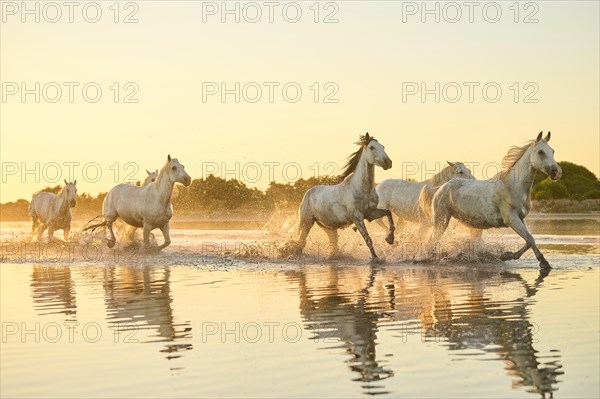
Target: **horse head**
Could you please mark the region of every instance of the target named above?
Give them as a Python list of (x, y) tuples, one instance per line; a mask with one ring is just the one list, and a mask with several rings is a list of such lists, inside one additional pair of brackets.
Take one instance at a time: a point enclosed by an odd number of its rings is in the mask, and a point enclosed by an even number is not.
[(374, 138), (368, 134), (367, 132), (365, 136), (361, 136), (361, 140), (359, 143), (363, 146), (363, 150), (365, 154), (366, 160), (369, 164), (373, 164), (381, 167), (385, 170), (391, 169), (392, 165), (392, 161), (386, 153), (385, 151), (385, 147), (381, 144)]
[(151, 172), (147, 170), (146, 169), (147, 175), (142, 185), (143, 186), (145, 186), (151, 183), (153, 183), (157, 180), (159, 172), (158, 169), (155, 171)]
[(461, 162), (453, 162), (447, 161), (448, 166), (446, 171), (448, 179), (449, 180), (456, 177), (456, 178), (475, 179), (471, 172), (469, 168), (468, 168)]
[(66, 197), (69, 205), (71, 208), (75, 207), (76, 203), (77, 195), (77, 190), (76, 185), (77, 181), (72, 182), (68, 182), (64, 179), (65, 186), (63, 189), (66, 193)]
[(171, 181), (180, 183), (188, 187), (191, 183), (191, 177), (187, 173), (184, 166), (181, 164), (179, 162), (176, 158), (172, 158), (169, 154), (168, 156), (166, 168), (166, 171)]
[(557, 163), (554, 158), (554, 149), (548, 145), (551, 135), (549, 131), (544, 139), (542, 136), (544, 132), (540, 132), (533, 144), (530, 154), (530, 160), (532, 167), (548, 175), (551, 179), (556, 181), (562, 177), (562, 169)]

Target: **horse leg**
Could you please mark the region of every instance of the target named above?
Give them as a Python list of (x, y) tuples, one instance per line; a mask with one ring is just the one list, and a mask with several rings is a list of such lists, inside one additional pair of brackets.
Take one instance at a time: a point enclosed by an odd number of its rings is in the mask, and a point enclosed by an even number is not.
[(114, 234), (113, 227), (114, 220), (110, 220), (106, 219), (106, 224), (108, 232), (107, 243), (108, 248), (113, 248), (116, 242), (116, 238)]
[(450, 213), (445, 209), (437, 208), (439, 209), (434, 210), (433, 218), (434, 224), (432, 233), (427, 245), (427, 250), (430, 255), (435, 253), (435, 248), (438, 243), (443, 235), (448, 226), (451, 219)]
[(368, 211), (366, 215), (366, 219), (370, 222), (376, 219), (380, 220), (385, 216), (387, 217), (389, 226), (388, 234), (385, 240), (390, 245), (394, 243), (394, 238), (395, 226), (393, 220), (392, 212), (388, 209), (373, 209)]
[(164, 241), (163, 244), (158, 247), (159, 251), (171, 244), (170, 234), (170, 230), (169, 223), (167, 223), (162, 227), (160, 229), (164, 237)]
[(533, 237), (528, 230), (528, 229), (523, 220), (515, 213), (511, 212), (509, 216), (506, 224), (510, 227), (520, 236), (526, 241), (526, 245), (518, 251), (511, 253), (504, 253), (501, 258), (504, 260), (509, 259), (519, 259), (522, 254), (530, 247), (532, 248), (541, 268), (546, 269), (552, 268), (537, 246)]
[(31, 239), (32, 241), (34, 237), (39, 224), (39, 219), (38, 219), (35, 217), (33, 217), (33, 222), (31, 235)]
[(47, 224), (43, 222), (40, 222), (38, 226), (37, 237), (37, 241), (40, 242), (42, 241), (42, 237), (43, 233), (46, 229), (47, 228)]
[(364, 223), (364, 220), (361, 218), (356, 218), (355, 221), (355, 226), (362, 236), (370, 251), (372, 259), (372, 261), (376, 261), (379, 259), (375, 253), (372, 240), (368, 232)]
[(323, 229), (326, 233), (328, 237), (329, 241), (330, 250), (329, 259), (334, 259), (339, 256), (338, 238), (338, 234), (337, 229), (330, 229), (323, 227)]
[(152, 226), (150, 224), (146, 223), (144, 223), (143, 226), (143, 237), (144, 247), (145, 249), (149, 249), (150, 245), (149, 244), (150, 234), (152, 230)]
[(69, 242), (68, 241), (70, 230), (70, 226), (68, 227), (66, 227), (63, 229), (64, 239), (65, 242)]
[(48, 227), (48, 241), (49, 243), (55, 241), (57, 240), (54, 237), (54, 232), (56, 231), (54, 227), (50, 225)]
[(315, 222), (314, 218), (301, 218), (299, 225), (299, 236), (297, 244), (298, 244), (298, 250), (300, 254), (302, 251), (306, 245), (306, 240), (309, 233), (311, 229)]
[(531, 248), (531, 246), (530, 245), (526, 243), (522, 248), (517, 251), (513, 252), (505, 252), (501, 254), (501, 259), (502, 261), (519, 259), (527, 250)]

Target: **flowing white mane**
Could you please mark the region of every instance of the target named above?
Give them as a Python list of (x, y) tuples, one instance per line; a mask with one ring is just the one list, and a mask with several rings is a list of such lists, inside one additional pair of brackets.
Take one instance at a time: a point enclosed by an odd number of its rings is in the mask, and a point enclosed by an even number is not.
[(501, 170), (497, 176), (502, 177), (508, 174), (513, 167), (530, 147), (535, 144), (536, 140), (532, 140), (522, 146), (514, 146), (510, 147), (507, 153), (503, 158), (501, 162)]

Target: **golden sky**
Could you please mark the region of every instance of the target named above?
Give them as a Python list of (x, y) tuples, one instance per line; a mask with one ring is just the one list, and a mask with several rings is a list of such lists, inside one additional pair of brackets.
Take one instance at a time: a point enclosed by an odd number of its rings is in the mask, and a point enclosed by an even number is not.
[[(66, 5), (54, 10), (39, 2), (39, 15), (24, 13), (21, 2), (3, 2), (0, 41), (0, 78), (3, 88), (0, 115), (2, 178), (1, 202), (30, 197), (33, 192), (65, 178), (77, 179), (79, 191), (96, 194), (126, 180), (143, 180), (145, 171), (160, 168), (169, 153), (180, 160), (194, 179), (211, 172), (226, 178), (235, 177), (264, 189), (270, 180), (284, 182), (334, 171), (354, 149), (357, 136), (368, 131), (384, 145), (395, 166), (386, 172), (378, 168), (376, 180), (395, 177), (428, 178), (427, 172), (446, 160), (469, 162), (477, 178), (489, 177), (496, 169), (483, 170), (487, 163), (498, 163), (509, 147), (534, 138), (540, 130), (551, 131), (557, 161), (566, 160), (582, 164), (600, 174), (599, 77), (599, 2), (572, 2), (497, 2), (500, 11), (486, 1), (470, 10), (461, 3), (427, 3), (432, 11), (438, 4), (439, 16), (425, 13), (421, 2), (376, 2), (356, 1), (320, 2), (316, 8), (312, 2), (280, 2), (271, 10), (262, 3), (228, 3), (231, 11), (238, 4), (239, 16), (223, 13), (221, 2), (142, 1), (119, 4), (118, 16), (112, 2), (98, 2), (101, 13), (84, 1), (72, 10), (72, 24)], [(232, 93), (221, 99), (221, 83), (234, 92), (238, 81), (240, 101)], [(422, 101), (421, 88), (432, 90)], [(93, 102), (98, 86), (103, 93)], [(293, 102), (298, 87), (303, 93)], [(208, 89), (220, 91), (210, 96)], [(36, 2), (26, 4), (33, 10)]]

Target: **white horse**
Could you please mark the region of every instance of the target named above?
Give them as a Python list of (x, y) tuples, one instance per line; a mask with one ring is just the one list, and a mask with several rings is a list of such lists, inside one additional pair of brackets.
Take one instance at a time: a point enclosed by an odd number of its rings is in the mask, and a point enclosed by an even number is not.
[(72, 218), (70, 208), (75, 207), (77, 195), (76, 180), (72, 183), (68, 182), (64, 179), (65, 185), (58, 194), (47, 192), (39, 192), (34, 195), (28, 208), (28, 212), (33, 221), (32, 232), (32, 239), (37, 229), (37, 240), (41, 241), (44, 230), (48, 228), (48, 242), (54, 240), (53, 234), (57, 230), (63, 229), (64, 235), (64, 240), (68, 241), (69, 232)]
[[(141, 185), (143, 187), (155, 182), (157, 180), (159, 172), (157, 168), (155, 171), (151, 172), (147, 170), (146, 169), (147, 176)], [(135, 234), (138, 228), (138, 227), (133, 226), (129, 226), (128, 230), (126, 235), (129, 241), (133, 242), (135, 238)]]
[(429, 244), (431, 248), (440, 240), (452, 216), (470, 227), (481, 229), (509, 227), (525, 240), (525, 246), (516, 252), (507, 252), (502, 255), (501, 260), (518, 259), (531, 247), (542, 269), (551, 267), (538, 248), (524, 221), (531, 208), (531, 191), (536, 171), (541, 171), (554, 180), (559, 180), (563, 172), (554, 159), (554, 150), (548, 145), (551, 135), (550, 131), (544, 139), (541, 131), (536, 139), (521, 147), (512, 147), (502, 161), (502, 171), (490, 180), (478, 180), (454, 179), (442, 185), (433, 197), (432, 211), (434, 223), (434, 229)]
[(392, 167), (392, 162), (384, 150), (384, 146), (368, 134), (359, 138), (360, 149), (350, 156), (345, 169), (341, 177), (343, 181), (336, 185), (318, 185), (308, 190), (305, 194), (299, 209), (299, 239), (297, 244), (300, 252), (305, 248), (307, 235), (315, 222), (327, 233), (331, 247), (331, 257), (338, 255), (338, 238), (337, 229), (346, 227), (354, 224), (356, 228), (361, 234), (370, 250), (373, 262), (378, 259), (373, 247), (372, 241), (365, 227), (364, 218), (370, 221), (387, 215), (390, 225), (389, 232), (386, 241), (392, 245), (394, 227), (391, 212), (387, 210), (377, 209), (378, 197), (374, 187), (374, 168), (376, 164), (386, 170)]
[[(435, 189), (455, 177), (470, 179), (474, 179), (474, 177), (469, 169), (461, 162), (451, 162), (447, 161), (448, 165), (438, 173), (429, 179), (421, 182), (416, 182), (399, 179), (387, 179), (381, 182), (376, 188), (379, 199), (378, 209), (388, 209), (398, 217), (396, 223), (396, 228), (400, 227), (406, 222), (420, 223), (419, 236), (422, 236), (430, 228), (432, 224), (427, 206), (421, 207), (421, 201), (426, 205), (427, 201), (427, 195), (421, 195), (422, 190), (427, 189), (426, 194), (432, 195), (435, 191)], [(377, 222), (384, 227), (385, 227), (381, 219)]]
[(160, 229), (164, 238), (164, 243), (158, 247), (159, 251), (171, 243), (169, 232), (169, 222), (172, 216), (171, 195), (175, 183), (181, 183), (188, 187), (191, 183), (191, 177), (184, 171), (184, 166), (179, 163), (177, 159), (172, 159), (169, 155), (165, 164), (159, 173), (156, 181), (145, 186), (136, 186), (128, 184), (120, 184), (111, 189), (104, 200), (103, 207), (103, 214), (104, 222), (89, 226), (82, 230), (95, 229), (101, 226), (108, 226), (107, 244), (110, 249), (115, 245), (116, 241), (112, 226), (116, 219), (120, 218), (132, 227), (143, 227), (144, 247), (149, 248), (150, 232), (156, 228)]

